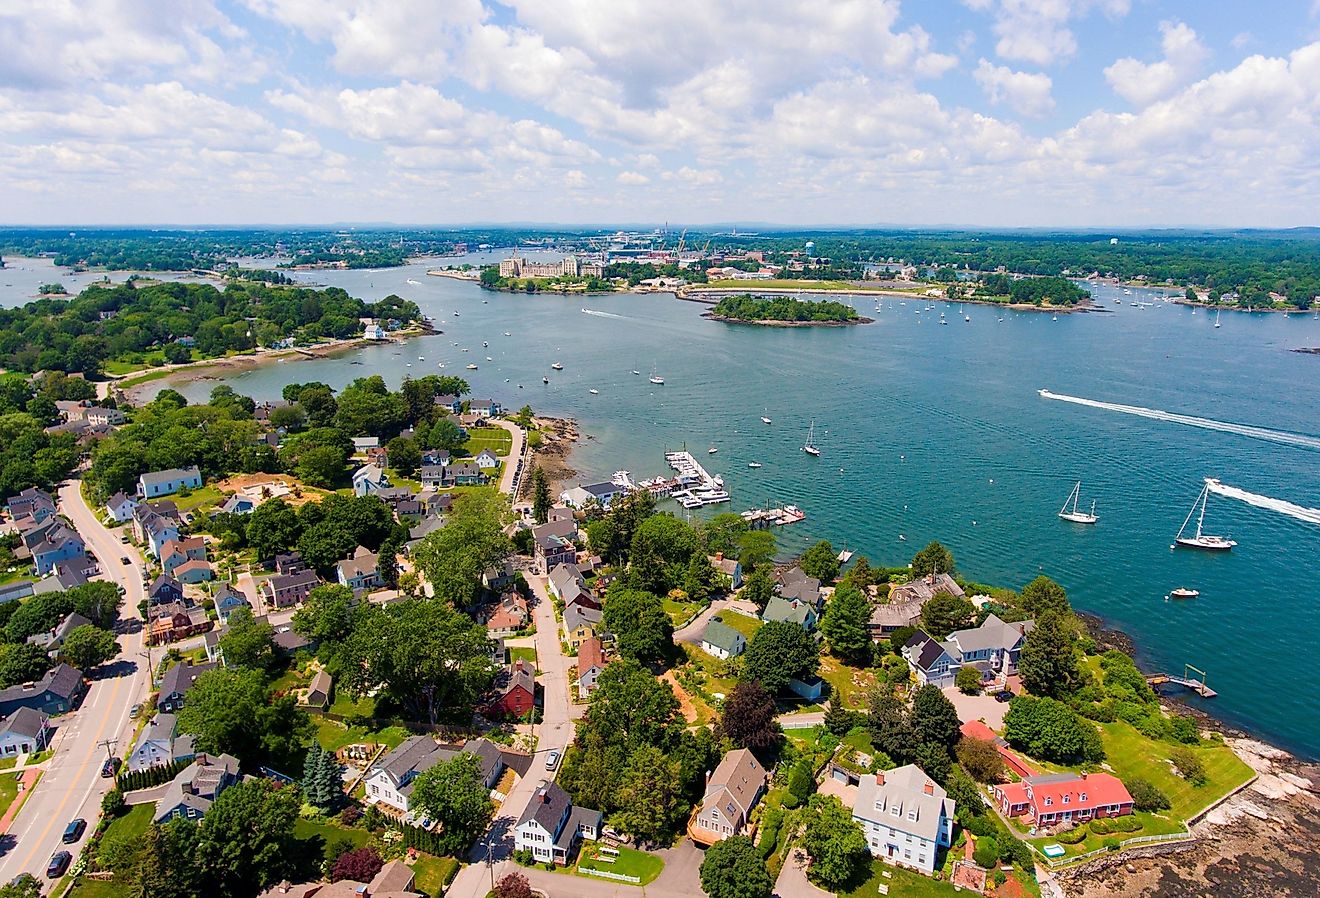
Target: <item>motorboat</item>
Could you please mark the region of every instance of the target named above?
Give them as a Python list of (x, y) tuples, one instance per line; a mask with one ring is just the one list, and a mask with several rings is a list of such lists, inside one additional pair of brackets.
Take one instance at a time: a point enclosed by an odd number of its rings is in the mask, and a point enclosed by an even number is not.
[(762, 467), (762, 463), (756, 461), (752, 461), (748, 463), (748, 467), (752, 469), (758, 469)]
[(1181, 600), (1186, 599), (1193, 599), (1199, 597), (1200, 594), (1198, 590), (1189, 588), (1179, 587), (1171, 591), (1166, 598)]
[(563, 365), (558, 362), (554, 362), (550, 367), (554, 370), (559, 371), (563, 370)]

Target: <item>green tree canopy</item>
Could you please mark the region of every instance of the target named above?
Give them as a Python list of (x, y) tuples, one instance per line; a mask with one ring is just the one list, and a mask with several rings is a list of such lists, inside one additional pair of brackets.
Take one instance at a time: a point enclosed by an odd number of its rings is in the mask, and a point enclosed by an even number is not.
[(855, 877), (869, 858), (865, 837), (860, 827), (837, 797), (818, 794), (811, 796), (807, 806), (806, 821), (802, 837), (802, 846), (811, 859), (808, 875), (817, 884), (831, 891), (838, 890)]
[(611, 589), (603, 611), (604, 623), (609, 632), (615, 635), (620, 654), (646, 664), (652, 664), (671, 658), (674, 649), (672, 620), (664, 609), (662, 598), (640, 589)]
[(1051, 698), (1039, 698), (1031, 696), (1018, 696), (1013, 699), (1005, 719), (1004, 738), (1013, 746), (1036, 758), (1060, 764), (1098, 763), (1104, 759), (1105, 752), (1095, 725), (1083, 719), (1067, 705)]
[(442, 850), (448, 854), (458, 855), (465, 851), (485, 829), (493, 808), (483, 779), (480, 758), (468, 752), (460, 752), (451, 759), (434, 765), (420, 773), (413, 782), (412, 803), (425, 812), (441, 825)]
[(1035, 627), (1025, 637), (1017, 668), (1028, 691), (1036, 695), (1062, 698), (1073, 694), (1082, 684), (1084, 675), (1075, 643), (1075, 634), (1068, 621), (1060, 613), (1048, 611), (1036, 621)]
[(751, 839), (743, 835), (736, 835), (717, 843), (707, 849), (700, 868), (701, 887), (710, 898), (770, 898), (774, 885), (765, 864)]
[(284, 786), (271, 779), (253, 778), (231, 785), (219, 795), (198, 826), (197, 863), (209, 893), (227, 898), (249, 898), (256, 892), (267, 888), (294, 872), (293, 861), (298, 855), (297, 839), (294, 830), (302, 800), (300, 791), (295, 786)]
[(799, 565), (807, 576), (815, 578), (826, 584), (831, 583), (838, 577), (840, 566), (836, 551), (828, 540), (821, 540), (806, 550), (802, 555), (799, 561)]
[(862, 665), (869, 661), (872, 653), (872, 646), (868, 628), (871, 610), (869, 601), (859, 588), (848, 582), (839, 584), (826, 606), (820, 625), (821, 631), (826, 638), (831, 653), (851, 664)]
[(1065, 591), (1060, 585), (1042, 574), (1034, 579), (1024, 587), (1021, 593), (1020, 603), (1024, 611), (1035, 618), (1051, 612), (1067, 615), (1072, 612)]
[(227, 667), (267, 670), (273, 663), (275, 658), (274, 628), (268, 621), (255, 619), (249, 607), (239, 607), (230, 613), (227, 626), (218, 641)]
[(951, 552), (937, 541), (933, 541), (914, 556), (911, 563), (911, 572), (913, 577), (924, 577), (934, 573), (955, 574), (954, 558)]
[(776, 720), (777, 712), (773, 697), (755, 680), (738, 682), (726, 699), (716, 732), (720, 738), (727, 738), (736, 748), (747, 748), (764, 757), (779, 743), (782, 733)]
[(791, 678), (801, 679), (814, 675), (819, 665), (819, 650), (810, 635), (797, 624), (773, 620), (760, 628), (750, 642), (744, 654), (743, 679), (759, 681), (772, 695), (786, 689)]
[(59, 651), (59, 656), (68, 663), (82, 671), (87, 672), (114, 658), (120, 650), (112, 633), (89, 623), (75, 628), (69, 633)]
[(971, 601), (964, 596), (958, 596), (948, 592), (938, 592), (921, 607), (921, 624), (926, 633), (936, 640), (944, 640), (952, 632), (974, 626), (976, 610)]
[(503, 529), (508, 512), (507, 500), (497, 493), (469, 493), (461, 494), (452, 505), (446, 525), (425, 537), (414, 553), (417, 564), (433, 586), (435, 597), (450, 602), (456, 607), (468, 607), (474, 602), (481, 587), (481, 576), (486, 571), (503, 564), (512, 551), (512, 544)]

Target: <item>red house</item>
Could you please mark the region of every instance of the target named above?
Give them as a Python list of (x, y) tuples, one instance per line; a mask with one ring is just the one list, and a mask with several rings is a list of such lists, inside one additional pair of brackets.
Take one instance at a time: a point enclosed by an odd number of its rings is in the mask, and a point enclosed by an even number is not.
[(525, 665), (522, 660), (518, 660), (496, 678), (492, 697), (485, 706), (486, 713), (492, 716), (523, 717), (533, 709), (535, 697), (535, 680), (533, 670)]
[(1076, 774), (1065, 773), (1030, 777), (1016, 783), (996, 785), (994, 791), (996, 801), (1002, 813), (1009, 817), (1028, 815), (1036, 825), (1050, 826), (1062, 823), (1083, 822), (1093, 819), (1126, 815), (1134, 812), (1133, 800), (1123, 783), (1116, 777), (1106, 773)]

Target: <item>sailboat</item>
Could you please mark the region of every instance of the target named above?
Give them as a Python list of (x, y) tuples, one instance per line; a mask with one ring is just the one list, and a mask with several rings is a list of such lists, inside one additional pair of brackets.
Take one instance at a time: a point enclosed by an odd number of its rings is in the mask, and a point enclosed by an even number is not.
[(1084, 524), (1095, 524), (1097, 520), (1095, 513), (1095, 504), (1093, 500), (1090, 513), (1078, 511), (1078, 504), (1081, 484), (1079, 480), (1069, 495), (1058, 515), (1061, 519), (1075, 523)]
[(650, 384), (663, 385), (665, 382), (664, 378), (657, 375), (655, 366), (653, 363), (653, 369), (652, 374), (649, 379)]
[(814, 418), (810, 424), (808, 437), (803, 447), (803, 451), (812, 456), (820, 456), (821, 452), (814, 444)]
[(760, 418), (763, 424), (767, 425), (771, 425), (772, 421), (765, 412), (769, 409), (763, 409), (763, 414)]
[[(1229, 551), (1237, 544), (1234, 540), (1221, 536), (1204, 534), (1202, 528), (1211, 485), (1219, 482), (1208, 477), (1202, 490), (1179, 531), (1174, 545), (1211, 551)], [(1195, 536), (1187, 537), (1183, 535), (1194, 514), (1197, 515)]]
[(1215, 322), (1214, 326), (1217, 330), (1220, 326), (1220, 310), (1217, 309)]

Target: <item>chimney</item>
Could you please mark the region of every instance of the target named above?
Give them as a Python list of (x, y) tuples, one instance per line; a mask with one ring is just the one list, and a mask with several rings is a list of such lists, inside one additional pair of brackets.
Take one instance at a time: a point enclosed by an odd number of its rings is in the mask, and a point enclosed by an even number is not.
[(1080, 774), (1080, 778), (1084, 781), (1086, 780), (1088, 775), (1085, 771)]
[(924, 785), (923, 790), (924, 794), (929, 796), (933, 796), (934, 792), (934, 783), (931, 781), (927, 781)]
[(878, 787), (879, 786), (883, 786), (885, 783), (885, 775), (883, 771), (875, 774)]
[(715, 554), (715, 561), (718, 563), (724, 561), (724, 554), (722, 551)]

